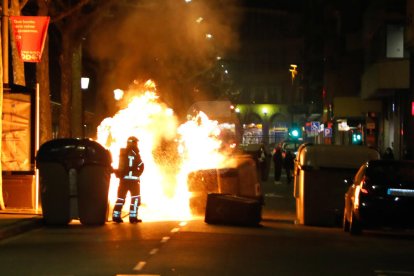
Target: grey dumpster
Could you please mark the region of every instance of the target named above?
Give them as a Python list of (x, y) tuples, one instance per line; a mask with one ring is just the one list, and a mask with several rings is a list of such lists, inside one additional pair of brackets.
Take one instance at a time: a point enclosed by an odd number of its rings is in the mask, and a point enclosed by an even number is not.
[(294, 175), (294, 196), (296, 199), (296, 205), (297, 219), (299, 224), (319, 226), (340, 226), (343, 218), (344, 202), (344, 197), (350, 183), (345, 181), (351, 179), (363, 163), (369, 160), (379, 159), (379, 154), (377, 150), (365, 146), (355, 145), (340, 145), (302, 144), (299, 148), (295, 162)]
[(82, 224), (89, 225), (102, 225), (107, 221), (108, 211), (108, 195), (110, 178), (112, 171), (111, 164), (112, 160), (110, 152), (96, 142), (88, 139), (57, 139), (46, 142), (39, 148), (36, 158), (36, 165), (39, 171), (39, 177), (40, 195), (43, 217), (46, 224), (53, 225), (64, 225), (70, 223), (72, 219), (79, 219)]

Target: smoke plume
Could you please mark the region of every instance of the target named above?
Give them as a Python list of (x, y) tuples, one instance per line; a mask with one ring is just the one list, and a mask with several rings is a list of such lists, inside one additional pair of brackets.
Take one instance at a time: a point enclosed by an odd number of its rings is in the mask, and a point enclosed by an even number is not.
[(135, 79), (152, 79), (160, 86), (158, 90), (162, 99), (175, 109), (186, 106), (192, 99), (187, 97), (189, 92), (195, 89), (194, 84), (197, 77), (210, 69), (216, 63), (218, 55), (224, 58), (238, 49), (238, 37), (239, 11), (235, 5), (235, 0), (222, 1), (218, 0), (143, 0), (133, 4), (120, 6), (117, 10), (92, 32), (86, 43), (89, 55), (98, 62), (101, 77), (100, 81), (99, 96), (102, 102), (111, 102), (113, 97), (112, 92), (115, 88), (125, 88)]

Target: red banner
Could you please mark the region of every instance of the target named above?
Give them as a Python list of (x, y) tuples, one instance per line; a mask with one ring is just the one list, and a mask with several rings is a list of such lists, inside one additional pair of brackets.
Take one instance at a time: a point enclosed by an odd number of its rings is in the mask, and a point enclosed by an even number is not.
[(11, 24), (18, 51), (21, 58), (24, 62), (40, 62), (41, 57), (47, 33), (50, 18), (46, 16), (10, 16)]

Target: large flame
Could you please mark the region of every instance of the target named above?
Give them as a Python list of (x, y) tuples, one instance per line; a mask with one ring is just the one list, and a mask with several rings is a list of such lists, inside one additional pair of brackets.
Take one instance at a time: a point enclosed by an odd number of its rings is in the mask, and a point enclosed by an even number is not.
[[(159, 102), (155, 85), (152, 81), (147, 81), (143, 87), (136, 86), (128, 91), (127, 95), (132, 95), (127, 106), (112, 117), (105, 118), (99, 126), (97, 141), (111, 151), (113, 159), (113, 168), (117, 169), (119, 161), (119, 152), (121, 148), (126, 146), (128, 136), (138, 136), (140, 153), (145, 165), (145, 170), (141, 177), (141, 192), (142, 204), (139, 210), (139, 217), (146, 221), (169, 220), (187, 220), (192, 218), (191, 211), (189, 207), (189, 194), (187, 184), (187, 177), (190, 172), (201, 169), (222, 167), (230, 159), (221, 153), (222, 143), (219, 138), (220, 130), (217, 122), (209, 120), (207, 116), (201, 112), (182, 125), (178, 126), (178, 121), (173, 111), (164, 104)], [(112, 175), (109, 194), (111, 211), (115, 202), (119, 183), (119, 179)], [(123, 208), (126, 212), (129, 204), (129, 196)]]

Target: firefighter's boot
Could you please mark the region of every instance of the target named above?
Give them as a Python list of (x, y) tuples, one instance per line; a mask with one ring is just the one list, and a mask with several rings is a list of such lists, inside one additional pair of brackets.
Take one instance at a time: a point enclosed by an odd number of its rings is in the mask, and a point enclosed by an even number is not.
[(139, 195), (137, 196), (132, 196), (131, 199), (130, 211), (129, 218), (130, 223), (137, 223), (142, 221), (138, 219), (138, 207), (140, 202), (140, 197)]
[(123, 219), (122, 218), (113, 216), (113, 220), (112, 218), (113, 222), (119, 223), (123, 223)]
[(114, 207), (112, 220), (117, 223), (122, 223), (123, 221), (121, 217), (122, 209), (123, 205), (126, 199), (118, 198), (115, 204), (115, 207)]

